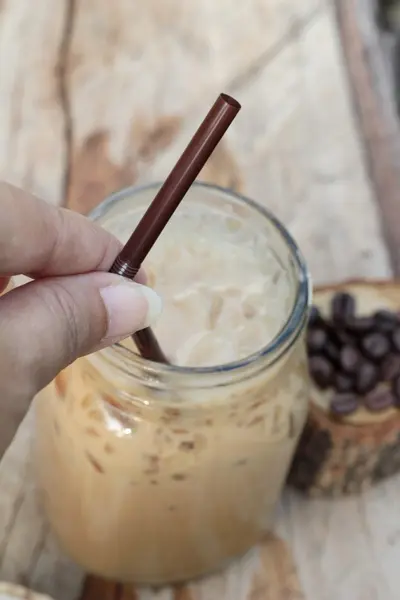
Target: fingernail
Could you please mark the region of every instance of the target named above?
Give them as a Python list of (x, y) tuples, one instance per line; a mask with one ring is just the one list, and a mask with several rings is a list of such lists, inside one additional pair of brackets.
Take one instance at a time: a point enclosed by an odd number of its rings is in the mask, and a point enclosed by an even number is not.
[(153, 324), (160, 314), (162, 309), (162, 303), (161, 299), (155, 291), (148, 287), (134, 282), (123, 281), (121, 283), (104, 288), (100, 292), (108, 314), (108, 327), (105, 338), (122, 339), (137, 331)]

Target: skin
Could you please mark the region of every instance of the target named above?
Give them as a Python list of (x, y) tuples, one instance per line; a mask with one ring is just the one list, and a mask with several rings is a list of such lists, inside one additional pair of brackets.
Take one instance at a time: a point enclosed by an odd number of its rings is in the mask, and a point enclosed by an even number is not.
[(65, 209), (56, 208), (19, 189), (0, 182), (0, 291), (4, 292), (11, 276), (23, 274), (34, 280), (0, 296), (0, 460), (27, 411), (34, 395), (54, 378), (57, 373), (77, 358), (125, 337), (144, 326), (149, 313), (148, 301), (141, 296), (145, 280), (144, 273), (139, 273), (136, 284), (107, 273), (121, 247), (118, 240), (84, 217)]

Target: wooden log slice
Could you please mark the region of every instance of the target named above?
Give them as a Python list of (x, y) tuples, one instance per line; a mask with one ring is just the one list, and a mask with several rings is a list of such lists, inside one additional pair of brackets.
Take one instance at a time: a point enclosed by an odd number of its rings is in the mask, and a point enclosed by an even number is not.
[[(312, 383), (311, 388), (311, 402), (308, 420), (292, 465), (288, 482), (311, 496), (335, 496), (345, 494), (356, 493), (393, 474), (400, 470), (400, 412), (395, 406), (376, 413), (370, 412), (361, 405), (355, 412), (339, 420), (331, 415), (329, 409), (330, 400), (333, 394), (332, 389), (322, 391)], [(357, 305), (357, 315), (368, 315), (378, 310), (387, 309), (396, 312), (400, 310), (400, 281), (353, 281), (347, 283), (319, 288), (315, 291), (314, 302), (324, 316), (328, 316), (331, 299), (338, 292), (349, 292), (355, 297)]]

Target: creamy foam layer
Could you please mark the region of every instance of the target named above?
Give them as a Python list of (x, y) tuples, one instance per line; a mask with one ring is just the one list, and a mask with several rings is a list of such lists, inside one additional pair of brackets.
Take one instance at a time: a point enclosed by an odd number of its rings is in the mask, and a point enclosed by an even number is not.
[[(149, 284), (163, 297), (164, 311), (154, 329), (159, 341), (171, 362), (184, 366), (211, 366), (231, 362), (245, 357), (259, 350), (270, 342), (281, 330), (289, 313), (293, 299), (291, 295), (289, 277), (271, 249), (265, 231), (252, 231), (248, 224), (235, 215), (198, 206), (180, 210), (169, 223), (149, 255), (144, 265), (149, 278)], [(129, 230), (121, 229), (121, 223), (116, 231), (110, 228), (122, 241), (126, 241), (140, 215), (132, 214), (127, 219)]]

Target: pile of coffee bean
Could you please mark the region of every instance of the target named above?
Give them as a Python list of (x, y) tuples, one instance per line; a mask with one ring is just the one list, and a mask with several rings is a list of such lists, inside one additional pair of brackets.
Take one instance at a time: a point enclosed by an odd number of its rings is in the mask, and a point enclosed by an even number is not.
[(310, 313), (307, 336), (307, 344), (310, 374), (316, 385), (322, 390), (330, 388), (334, 390), (330, 405), (332, 416), (341, 417), (354, 413), (360, 405), (372, 412), (378, 412), (393, 406), (400, 408), (400, 313), (384, 310), (380, 310), (369, 316), (356, 316), (356, 302), (354, 296), (348, 293), (336, 293), (332, 300), (330, 318), (324, 318), (318, 308), (313, 306)]

